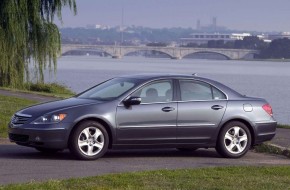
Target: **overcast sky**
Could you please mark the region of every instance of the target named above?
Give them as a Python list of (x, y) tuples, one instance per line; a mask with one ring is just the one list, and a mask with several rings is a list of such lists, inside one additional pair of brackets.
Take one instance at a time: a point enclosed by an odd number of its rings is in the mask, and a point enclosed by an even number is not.
[(63, 27), (72, 27), (85, 26), (89, 24), (97, 24), (113, 26), (121, 25), (122, 6), (124, 10), (124, 25), (128, 26), (133, 25), (140, 26), (144, 26), (156, 28), (171, 27), (189, 27), (196, 28), (196, 23), (199, 18), (202, 26), (209, 25), (212, 21), (212, 17), (217, 17), (217, 24), (231, 29), (261, 31), (290, 31), (290, 0), (76, 0), (78, 9), (78, 13), (75, 17), (69, 10), (65, 9), (63, 13)]

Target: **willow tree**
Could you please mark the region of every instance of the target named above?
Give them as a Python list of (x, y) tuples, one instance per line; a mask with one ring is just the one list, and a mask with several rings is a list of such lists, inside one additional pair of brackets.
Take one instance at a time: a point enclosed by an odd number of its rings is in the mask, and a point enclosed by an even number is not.
[(30, 72), (28, 68), (29, 63), (33, 63), (33, 74), (38, 82), (44, 82), (44, 70), (47, 69), (56, 71), (57, 56), (60, 55), (61, 49), (61, 37), (57, 26), (53, 23), (55, 16), (62, 22), (61, 12), (63, 7), (68, 7), (76, 14), (76, 5), (75, 0), (1, 0), (0, 3), (0, 85), (2, 86), (21, 87), (26, 80), (28, 79)]

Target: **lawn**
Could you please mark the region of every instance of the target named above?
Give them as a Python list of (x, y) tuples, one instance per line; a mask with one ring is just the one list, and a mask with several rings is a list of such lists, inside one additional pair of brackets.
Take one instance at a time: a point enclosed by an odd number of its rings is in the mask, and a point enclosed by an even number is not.
[(25, 99), (8, 96), (4, 96), (0, 95), (0, 137), (7, 137), (7, 125), (9, 122), (12, 116), (16, 111), (29, 105), (37, 103), (36, 101), (27, 100)]
[(33, 182), (25, 184), (2, 186), (0, 189), (35, 189), (39, 190), (43, 189), (47, 190), (54, 189), (70, 189), (74, 190), (85, 189), (153, 189), (212, 189), (218, 190), (237, 189), (241, 190), (250, 189), (260, 190), (289, 189), (290, 187), (290, 166), (277, 166), (273, 167), (225, 167), (211, 168), (193, 169), (171, 170), (163, 170), (127, 173), (119, 174), (112, 174), (100, 176), (74, 179), (64, 180), (51, 180), (47, 182)]

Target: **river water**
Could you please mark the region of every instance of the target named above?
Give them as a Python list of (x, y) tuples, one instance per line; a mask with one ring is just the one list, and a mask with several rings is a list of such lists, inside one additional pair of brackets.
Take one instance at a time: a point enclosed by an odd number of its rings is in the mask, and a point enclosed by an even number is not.
[(272, 105), (275, 117), (279, 123), (290, 124), (290, 63), (284, 62), (256, 61), (216, 60), (194, 59), (190, 59), (174, 60), (166, 58), (125, 57), (121, 59), (114, 59), (106, 57), (90, 56), (64, 56), (58, 59), (57, 73), (55, 77), (49, 79), (47, 74), (46, 81), (55, 81), (59, 83), (64, 84), (76, 92), (80, 92), (102, 81), (113, 77), (127, 74), (146, 73), (175, 73), (188, 74), (197, 73), (198, 76), (207, 77), (219, 81), (243, 94), (250, 96), (256, 96), (265, 98)]

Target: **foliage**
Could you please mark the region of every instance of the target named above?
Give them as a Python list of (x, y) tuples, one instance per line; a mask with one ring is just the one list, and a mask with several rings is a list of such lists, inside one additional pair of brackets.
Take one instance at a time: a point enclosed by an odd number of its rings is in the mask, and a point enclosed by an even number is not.
[(165, 47), (169, 44), (165, 43), (159, 42), (152, 42), (154, 43), (150, 43), (146, 44), (146, 46), (157, 47)]
[(284, 39), (276, 39), (272, 41), (269, 45), (269, 47), (262, 50), (260, 54), (259, 58), (276, 59), (290, 59), (290, 39), (286, 38), (282, 38)]
[(282, 124), (278, 124), (278, 126), (276, 127), (281, 128), (290, 129), (290, 125)]
[[(190, 28), (168, 28), (156, 29), (144, 27), (127, 27), (123, 34), (124, 41), (123, 46), (125, 42), (129, 45), (135, 45), (131, 42), (137, 41), (135, 42), (138, 43), (146, 44), (150, 42), (164, 42), (166, 43), (174, 41), (179, 42), (180, 38), (188, 36), (195, 31)], [(119, 44), (121, 39), (120, 36), (120, 31), (118, 27), (107, 29), (98, 29), (76, 28), (66, 28), (60, 29), (62, 36), (62, 43), (71, 43), (76, 44), (74, 43), (89, 44), (114, 45), (115, 43)]]
[(55, 94), (62, 94), (73, 95), (74, 93), (66, 87), (66, 86), (55, 83), (25, 83), (25, 90), (30, 91), (37, 92), (41, 92)]
[(56, 60), (60, 50), (60, 46), (61, 42), (59, 30), (53, 22), (55, 14), (61, 21), (61, 11), (62, 7), (67, 6), (76, 12), (76, 5), (75, 0), (2, 0), (0, 3), (0, 80), (0, 86), (22, 87), (24, 81), (29, 79), (28, 62), (34, 62), (34, 73), (39, 81), (43, 83), (43, 72), (47, 67), (51, 70), (56, 68)]
[(208, 41), (207, 46), (209, 48), (221, 48), (240, 49), (255, 49), (259, 50), (263, 49), (267, 47), (267, 43), (260, 39), (256, 36), (245, 36), (243, 40), (239, 40), (231, 41), (226, 42), (222, 40), (214, 40)]
[(54, 189), (131, 189), (203, 189), (207, 190), (212, 189), (222, 189), (226, 190), (235, 189), (244, 190), (248, 189), (263, 190), (282, 189), (280, 190), (289, 189), (290, 185), (289, 177), (290, 177), (290, 166), (276, 166), (274, 167), (225, 167), (194, 169), (165, 170), (138, 172), (118, 174), (111, 174), (102, 176), (90, 177), (80, 179), (58, 180), (51, 180), (47, 182), (33, 182), (25, 184), (19, 184), (4, 186), (0, 187), (0, 189), (8, 189), (12, 190), (17, 189), (46, 189), (44, 190)]
[(256, 36), (247, 36), (242, 40), (236, 40), (234, 46), (234, 48), (241, 49), (259, 49), (257, 50), (264, 49), (266, 46), (267, 48), (267, 43), (260, 39)]

